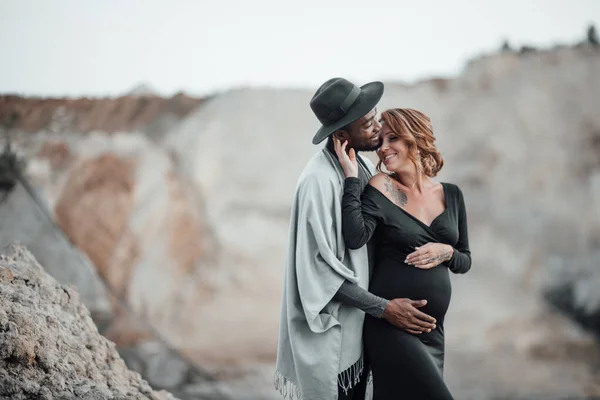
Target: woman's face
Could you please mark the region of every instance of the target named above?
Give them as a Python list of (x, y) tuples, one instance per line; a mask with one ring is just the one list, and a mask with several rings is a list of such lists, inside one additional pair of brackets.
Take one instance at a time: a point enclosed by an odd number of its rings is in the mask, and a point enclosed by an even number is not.
[(399, 137), (396, 133), (392, 131), (388, 125), (384, 124), (381, 131), (382, 144), (381, 145), (377, 152), (380, 159), (388, 171), (393, 172), (399, 172), (414, 164), (411, 161), (408, 157), (408, 148), (404, 140)]

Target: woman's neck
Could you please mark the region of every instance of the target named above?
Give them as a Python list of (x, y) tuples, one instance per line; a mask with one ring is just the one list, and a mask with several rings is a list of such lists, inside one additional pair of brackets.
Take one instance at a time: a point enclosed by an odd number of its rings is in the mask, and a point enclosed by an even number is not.
[(393, 174), (398, 181), (404, 186), (416, 193), (418, 192), (422, 192), (424, 182), (426, 177), (422, 174), (419, 175), (415, 169), (409, 171), (405, 171), (393, 172)]

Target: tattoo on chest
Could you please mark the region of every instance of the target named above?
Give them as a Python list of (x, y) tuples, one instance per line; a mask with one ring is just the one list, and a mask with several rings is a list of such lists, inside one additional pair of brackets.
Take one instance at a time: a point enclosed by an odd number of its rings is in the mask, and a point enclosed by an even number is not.
[(395, 186), (391, 178), (386, 177), (385, 184), (385, 190), (389, 195), (393, 202), (402, 207), (407, 205), (408, 199), (407, 194)]

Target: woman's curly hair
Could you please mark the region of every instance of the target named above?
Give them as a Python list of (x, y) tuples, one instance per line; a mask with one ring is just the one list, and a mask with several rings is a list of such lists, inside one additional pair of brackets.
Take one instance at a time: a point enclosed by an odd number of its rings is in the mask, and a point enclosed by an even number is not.
[[(426, 115), (419, 111), (408, 108), (396, 108), (384, 111), (381, 115), (382, 123), (388, 125), (393, 132), (402, 140), (405, 142), (408, 148), (408, 158), (413, 162), (418, 172), (422, 172), (427, 176), (434, 178), (443, 166), (444, 162), (442, 157), (435, 145), (435, 139), (430, 119)], [(381, 172), (382, 161), (377, 164), (377, 169)]]

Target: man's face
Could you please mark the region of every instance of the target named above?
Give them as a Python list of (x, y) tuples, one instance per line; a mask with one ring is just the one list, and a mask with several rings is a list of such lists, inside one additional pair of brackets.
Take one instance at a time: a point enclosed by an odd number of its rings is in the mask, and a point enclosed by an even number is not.
[(377, 118), (377, 109), (375, 108), (364, 116), (350, 125), (347, 133), (348, 141), (348, 148), (353, 148), (357, 151), (374, 151), (380, 146), (381, 142), (380, 132), (381, 130), (381, 125)]

